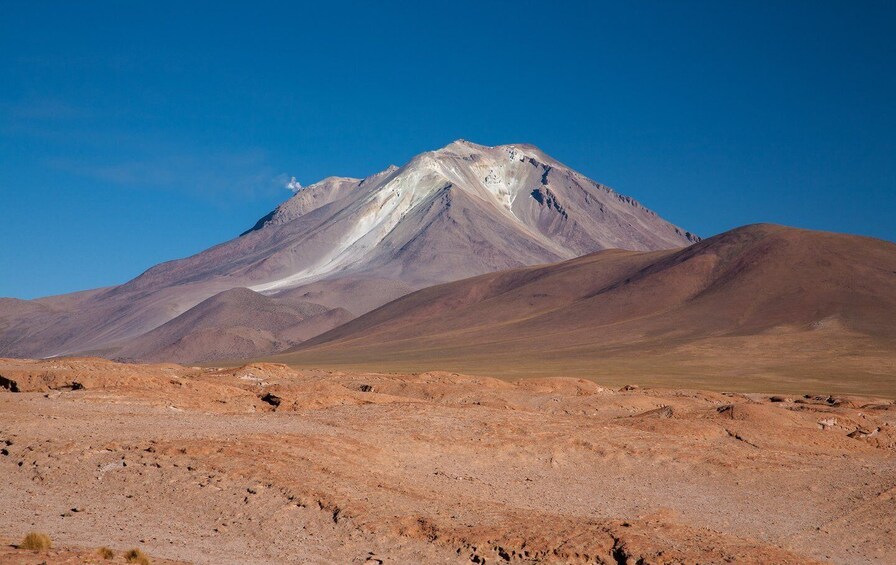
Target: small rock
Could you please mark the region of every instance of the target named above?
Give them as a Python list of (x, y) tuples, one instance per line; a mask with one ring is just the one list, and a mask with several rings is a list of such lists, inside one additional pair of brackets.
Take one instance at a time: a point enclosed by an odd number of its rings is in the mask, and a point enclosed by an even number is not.
[(673, 411), (672, 407), (668, 406), (661, 406), (660, 408), (649, 410), (645, 412), (638, 414), (633, 417), (644, 417), (665, 419), (673, 417)]
[(819, 427), (824, 430), (833, 427), (837, 425), (837, 418), (829, 418), (818, 421)]
[(0, 388), (2, 388), (15, 393), (20, 391), (17, 382), (7, 378), (0, 376)]
[(848, 434), (848, 437), (856, 439), (862, 439), (876, 436), (880, 432), (880, 428), (876, 428), (872, 431), (862, 428), (858, 428), (852, 432)]
[(282, 400), (281, 398), (271, 393), (267, 393), (261, 397), (262, 401), (271, 405), (277, 407), (281, 404)]

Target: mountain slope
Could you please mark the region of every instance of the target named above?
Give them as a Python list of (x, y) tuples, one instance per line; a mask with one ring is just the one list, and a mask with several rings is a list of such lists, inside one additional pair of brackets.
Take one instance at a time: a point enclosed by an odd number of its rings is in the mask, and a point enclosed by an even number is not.
[(130, 341), (115, 354), (120, 358), (139, 361), (205, 362), (223, 359), (243, 358), (278, 352), (347, 321), (354, 317), (342, 308), (332, 309), (314, 303), (302, 301), (290, 296), (268, 297), (245, 288), (235, 288), (215, 295), (166, 323)]
[[(16, 315), (15, 331), (0, 331), (0, 354), (11, 356), (47, 356), (89, 351), (111, 356), (133, 339), (168, 322), (208, 298), (231, 288), (244, 287), (268, 294), (284, 291), (321, 295), (319, 302), (361, 314), (413, 289), (493, 271), (567, 259), (608, 247), (647, 250), (687, 246), (699, 238), (666, 222), (640, 204), (586, 178), (529, 145), (487, 147), (459, 140), (439, 150), (418, 155), (401, 168), (390, 167), (363, 180), (333, 177), (307, 187), (266, 216), (242, 236), (185, 259), (159, 264), (126, 284), (85, 295), (55, 315)], [(364, 297), (348, 289), (364, 287)]]
[(653, 252), (604, 251), (557, 264), (506, 271), (432, 287), (413, 293), (307, 342), (277, 360), (294, 364), (345, 365), (407, 370), (445, 369), (492, 374), (577, 374), (609, 378), (638, 374), (655, 375), (658, 382), (686, 375), (692, 378), (717, 378), (716, 387), (724, 387), (725, 379), (759, 375), (764, 379), (787, 379), (807, 370), (814, 379), (872, 379), (875, 390), (896, 393), (896, 245), (881, 240), (757, 224), (733, 230), (684, 249)]

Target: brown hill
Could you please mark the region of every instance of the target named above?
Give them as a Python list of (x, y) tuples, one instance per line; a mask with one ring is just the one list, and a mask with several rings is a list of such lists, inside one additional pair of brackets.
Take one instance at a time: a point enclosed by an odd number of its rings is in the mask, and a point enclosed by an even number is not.
[(618, 384), (637, 375), (640, 382), (689, 383), (716, 389), (787, 390), (855, 390), (896, 396), (896, 244), (868, 238), (767, 225), (753, 225), (730, 231), (681, 250), (649, 252), (604, 251), (552, 265), (511, 270), (424, 289), (393, 302), (303, 344), (276, 359), (296, 365), (354, 366), (393, 370), (455, 370), (492, 375), (578, 375)]
[(206, 362), (224, 358), (249, 357), (275, 353), (348, 321), (353, 318), (352, 314), (342, 308), (330, 309), (322, 305), (299, 300), (291, 296), (265, 296), (245, 288), (235, 288), (215, 295), (159, 327), (127, 343), (118, 353), (120, 358), (145, 361)]

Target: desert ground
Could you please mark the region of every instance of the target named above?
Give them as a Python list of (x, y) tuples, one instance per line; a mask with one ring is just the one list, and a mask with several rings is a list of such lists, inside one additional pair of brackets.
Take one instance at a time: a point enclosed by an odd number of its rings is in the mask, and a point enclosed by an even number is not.
[[(630, 386), (608, 388), (589, 380), (559, 377), (511, 381), (442, 372), (403, 375), (292, 369), (282, 364), (255, 364), (234, 368), (193, 368), (176, 365), (127, 365), (99, 359), (81, 358), (40, 361), (0, 360), (0, 500), (0, 563), (102, 563), (96, 548), (111, 547), (120, 563), (126, 550), (139, 547), (156, 563), (846, 563), (896, 563), (896, 404), (892, 399), (841, 395), (771, 395)], [(30, 531), (48, 533), (55, 545), (48, 553), (14, 547)]]
[(842, 333), (839, 328), (824, 327), (809, 332), (787, 328), (759, 335), (717, 336), (694, 341), (666, 340), (658, 343), (645, 340), (629, 344), (559, 345), (563, 336), (532, 337), (529, 341), (463, 343), (428, 350), (418, 347), (411, 341), (357, 350), (332, 348), (273, 356), (265, 360), (284, 363), (302, 370), (324, 367), (351, 372), (372, 371), (407, 374), (436, 369), (510, 380), (561, 375), (594, 381), (605, 386), (618, 388), (632, 382), (645, 386), (695, 388), (702, 390), (792, 394), (857, 394), (896, 398), (896, 341), (876, 341), (865, 336)]

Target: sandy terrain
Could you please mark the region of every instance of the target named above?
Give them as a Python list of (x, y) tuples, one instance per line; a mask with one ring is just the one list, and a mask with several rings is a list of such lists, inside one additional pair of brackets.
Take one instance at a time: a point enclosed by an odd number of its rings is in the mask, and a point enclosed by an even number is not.
[(10, 545), (32, 530), (48, 533), (61, 550), (42, 555), (4, 546), (0, 561), (18, 563), (97, 561), (95, 548), (108, 545), (119, 553), (137, 546), (154, 558), (200, 563), (725, 563), (879, 563), (896, 561), (896, 404), (889, 400), (853, 397), (785, 397), (646, 388), (606, 389), (590, 381), (562, 378), (511, 382), (446, 373), (426, 373), (413, 376), (295, 371), (279, 365), (253, 365), (235, 369), (194, 369), (171, 365), (122, 365), (95, 359), (40, 361), (0, 360), (0, 473), (0, 541)]

